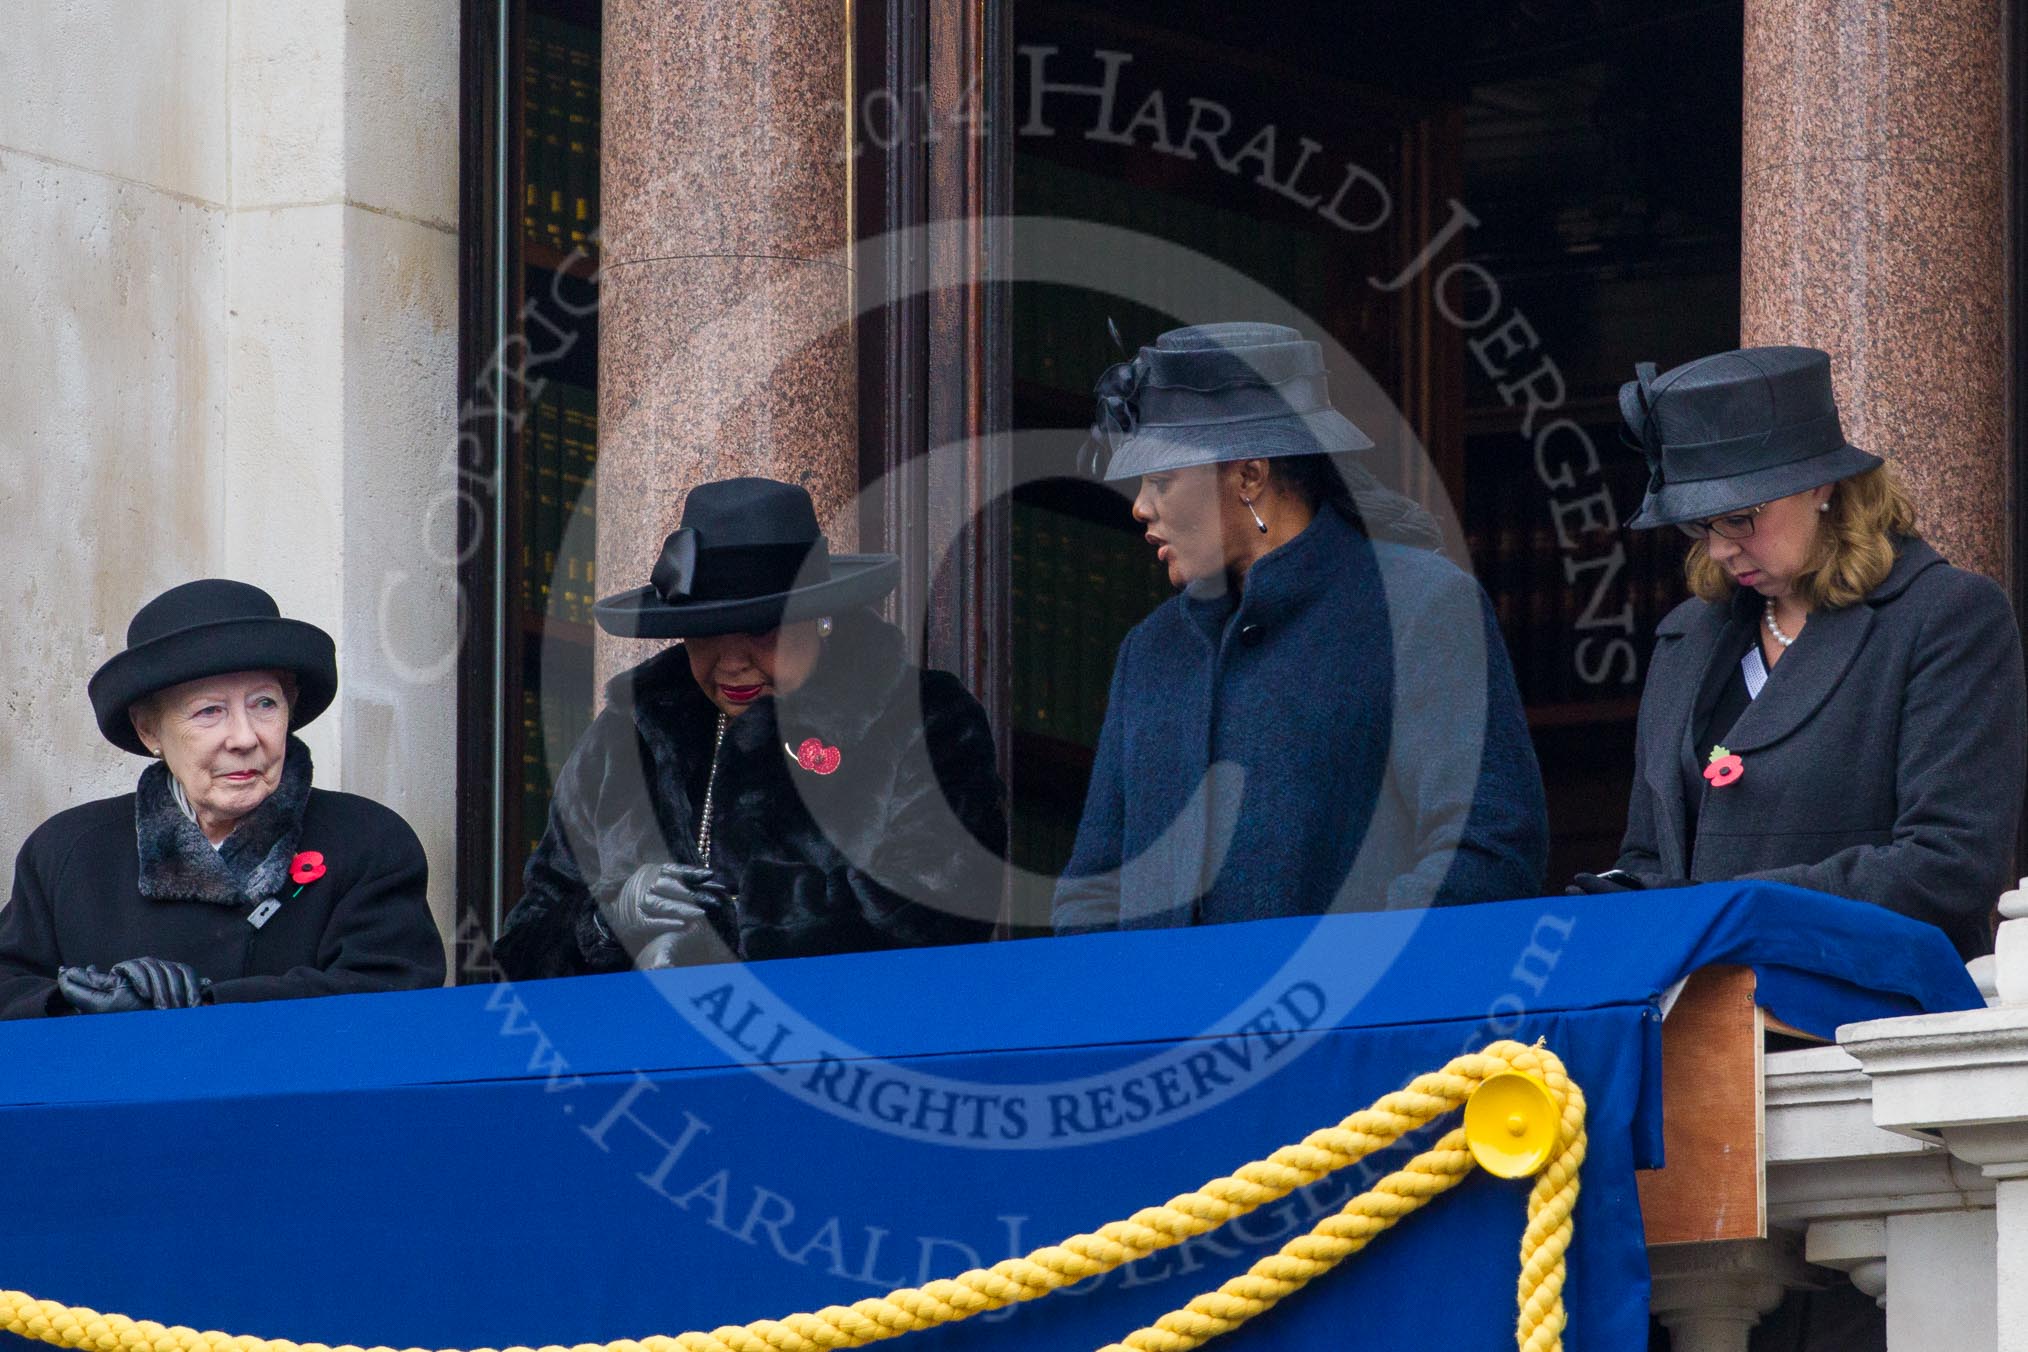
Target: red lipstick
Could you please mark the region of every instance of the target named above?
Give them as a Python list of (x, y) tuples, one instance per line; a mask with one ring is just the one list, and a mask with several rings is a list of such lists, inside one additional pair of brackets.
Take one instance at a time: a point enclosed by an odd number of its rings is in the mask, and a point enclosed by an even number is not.
[(764, 689), (764, 685), (757, 684), (748, 686), (734, 686), (720, 685), (719, 689), (724, 699), (734, 704), (747, 704), (759, 697)]

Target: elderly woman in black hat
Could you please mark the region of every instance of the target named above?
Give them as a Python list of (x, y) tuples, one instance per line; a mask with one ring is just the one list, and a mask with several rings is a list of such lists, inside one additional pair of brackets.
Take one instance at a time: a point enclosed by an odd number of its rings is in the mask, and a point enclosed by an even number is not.
[(1988, 913), (2010, 879), (2024, 774), (2024, 685), (2019, 633), (2005, 593), (1988, 578), (1952, 566), (1917, 535), (1915, 510), (1890, 464), (1844, 440), (1825, 352), (1803, 347), (1760, 347), (1705, 357), (1659, 375), (1646, 363), (1620, 393), (1622, 416), (1650, 463), (1649, 493), (1631, 529), (1677, 526), (1693, 539), (1686, 570), (1693, 596), (1663, 619), (1640, 710), (1628, 828), (1617, 870), (1576, 880), (1585, 891), (1743, 878), (1785, 882), (1884, 906), (1940, 926), (1968, 957), (1991, 949)]
[(901, 633), (869, 609), (899, 578), (894, 555), (831, 555), (806, 490), (764, 478), (703, 483), (687, 494), (680, 527), (667, 538), (649, 585), (599, 602), (594, 616), (615, 635), (683, 640), (609, 682), (606, 706), (562, 768), (545, 834), (527, 864), (523, 895), (494, 947), (502, 971), (517, 979), (962, 942), (985, 937), (998, 910), (1006, 829), (993, 739), (981, 707), (951, 674), (910, 666)]
[(1343, 910), (1395, 909), (1536, 895), (1548, 850), (1543, 788), (1509, 661), (1482, 589), (1442, 555), (1436, 522), (1349, 458), (1374, 444), (1330, 405), (1319, 345), (1280, 325), (1214, 324), (1171, 331), (1102, 378), (1094, 445), (1107, 447), (1106, 480), (1140, 480), (1133, 511), (1181, 595), (1157, 608), (1121, 644), (1077, 842), (1053, 904), (1058, 932), (1218, 922)]
[(206, 579), (174, 588), (142, 607), (128, 628), (127, 645), (91, 678), (89, 690), (99, 729), (117, 748), (153, 758), (133, 793), (62, 811), (33, 832), (18, 854), (12, 898), (0, 917), (0, 1018), (111, 1012), (434, 986), (444, 981), (444, 951), (426, 901), (427, 860), (415, 835), (396, 813), (363, 798), (313, 788), (310, 752), (292, 733), (324, 712), (337, 692), (331, 638), (310, 624), (281, 618), (273, 600), (257, 587)]

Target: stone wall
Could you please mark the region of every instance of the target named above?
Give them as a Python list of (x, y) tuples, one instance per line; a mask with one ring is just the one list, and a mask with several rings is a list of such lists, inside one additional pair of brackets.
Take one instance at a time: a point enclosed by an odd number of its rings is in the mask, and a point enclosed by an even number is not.
[(0, 861), (47, 815), (69, 804), (130, 789), (140, 764), (98, 738), (84, 693), (88, 674), (121, 644), (132, 611), (166, 586), (208, 574), (252, 581), (339, 641), (339, 703), (307, 732), (321, 784), (384, 800), (413, 824), (431, 857), (433, 906), (447, 920), (453, 895), (455, 578), (452, 512), (438, 498), (450, 482), (456, 392), (457, 7), (453, 0), (318, 0), (284, 6), (227, 5), (226, 0), (50, 0), (13, 15), (0, 58), (0, 334), (10, 377), (0, 388), (0, 566), (13, 580), (13, 603), (0, 611)]

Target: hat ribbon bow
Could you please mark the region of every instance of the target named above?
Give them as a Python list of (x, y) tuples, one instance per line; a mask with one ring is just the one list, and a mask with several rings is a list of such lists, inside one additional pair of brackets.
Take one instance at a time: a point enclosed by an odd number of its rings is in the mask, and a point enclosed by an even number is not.
[(1652, 362), (1640, 362), (1635, 369), (1642, 412), (1637, 445), (1648, 465), (1650, 472), (1647, 492), (1651, 495), (1661, 492), (1665, 482), (1663, 463), (1663, 438), (1656, 420), (1656, 398), (1653, 392), (1653, 384), (1657, 374), (1657, 365)]
[(677, 604), (690, 599), (695, 579), (697, 559), (697, 531), (690, 527), (682, 527), (667, 536), (659, 558), (651, 573), (650, 585), (666, 604)]
[(1122, 443), (1137, 430), (1139, 423), (1139, 400), (1149, 372), (1145, 360), (1137, 356), (1130, 360), (1117, 363), (1107, 369), (1093, 388), (1096, 402), (1093, 422), (1086, 442), (1079, 455), (1081, 468), (1089, 475), (1100, 474)]

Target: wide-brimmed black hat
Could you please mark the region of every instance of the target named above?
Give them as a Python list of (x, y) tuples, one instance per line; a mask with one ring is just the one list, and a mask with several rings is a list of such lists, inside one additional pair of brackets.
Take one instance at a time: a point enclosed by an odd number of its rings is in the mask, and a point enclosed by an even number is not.
[(648, 585), (600, 600), (593, 609), (597, 622), (609, 633), (629, 637), (674, 638), (772, 630), (786, 621), (821, 615), (882, 597), (897, 584), (900, 560), (894, 554), (834, 555), (820, 530), (809, 493), (802, 487), (750, 476), (699, 485), (686, 496), (679, 529), (667, 536)]
[(1215, 323), (1171, 330), (1132, 359), (1109, 368), (1095, 388), (1097, 411), (1086, 453), (1087, 469), (1110, 481), (1161, 471), (1245, 459), (1371, 450), (1374, 442), (1331, 406), (1320, 345), (1287, 326), (1261, 323)]
[(1637, 365), (1637, 379), (1620, 387), (1619, 406), (1631, 438), (1647, 460), (1650, 476), (1645, 501), (1627, 526), (1643, 529), (1708, 518), (1792, 495), (1878, 467), (1883, 460), (1848, 443), (1842, 433), (1826, 352), (1806, 347), (1776, 346), (1744, 349), (1701, 358), (1657, 376), (1652, 362)]
[(274, 599), (260, 588), (232, 580), (204, 579), (176, 586), (145, 604), (129, 623), (125, 649), (107, 660), (89, 680), (88, 692), (101, 733), (115, 745), (139, 755), (148, 755), (127, 714), (131, 704), (153, 693), (199, 678), (246, 671), (279, 670), (294, 674), (299, 690), (290, 710), (292, 729), (307, 725), (329, 707), (337, 689), (334, 640), (314, 624), (282, 618)]

